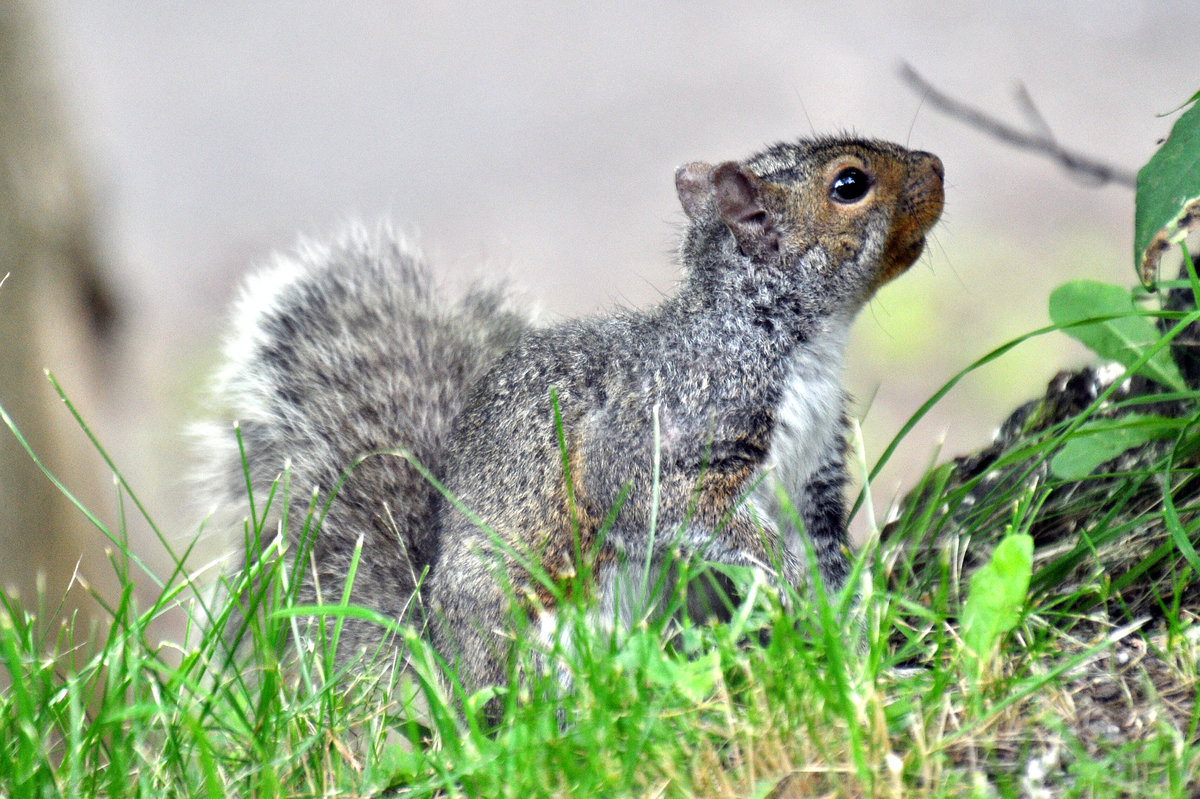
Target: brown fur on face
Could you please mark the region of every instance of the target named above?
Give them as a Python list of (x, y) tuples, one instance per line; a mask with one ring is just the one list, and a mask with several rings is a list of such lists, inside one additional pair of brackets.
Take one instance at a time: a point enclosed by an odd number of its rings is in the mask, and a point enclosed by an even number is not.
[[(890, 227), (870, 290), (874, 291), (907, 270), (922, 253), (926, 234), (940, 216), (944, 203), (942, 162), (935, 156), (922, 152), (905, 153), (903, 157), (882, 157), (864, 151), (860, 153), (846, 153), (830, 161), (817, 173), (811, 176), (803, 191), (791, 186), (784, 192), (773, 186), (774, 191), (786, 194), (790, 201), (788, 209), (796, 227), (792, 240), (805, 247), (815, 240), (830, 254), (833, 263), (841, 263), (854, 258), (866, 240), (863, 234), (870, 216), (884, 210), (890, 215)], [(870, 182), (870, 188), (856, 202), (838, 202), (832, 195), (835, 180), (849, 168), (860, 170)]]

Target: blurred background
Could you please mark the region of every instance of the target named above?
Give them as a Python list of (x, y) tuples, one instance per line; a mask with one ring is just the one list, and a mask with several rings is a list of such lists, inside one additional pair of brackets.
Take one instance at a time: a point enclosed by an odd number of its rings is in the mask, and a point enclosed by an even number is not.
[[(941, 385), (975, 359), (1013, 337), (1047, 323), (1046, 295), (1063, 280), (1082, 277), (1132, 284), (1132, 189), (1071, 176), (1043, 157), (1013, 149), (934, 109), (898, 75), (905, 62), (942, 90), (1024, 129), (1033, 124), (1014, 97), (1022, 84), (1061, 144), (1132, 173), (1170, 130), (1169, 112), (1200, 87), (1194, 55), (1180, 45), (1178, 22), (1195, 17), (1194, 0), (1066, 3), (972, 1), (901, 6), (866, 2), (660, 3), (330, 2), (210, 0), (203, 4), (0, 0), (0, 278), (0, 402), (46, 465), (105, 525), (127, 516), (135, 550), (162, 575), (171, 562), (42, 373), (49, 368), (168, 540), (180, 547), (196, 533), (205, 511), (189, 498), (187, 422), (202, 416), (229, 304), (242, 274), (303, 234), (324, 236), (349, 219), (390, 219), (415, 236), (452, 286), (481, 274), (509, 276), (551, 319), (655, 302), (676, 280), (675, 238), (683, 218), (674, 196), (672, 170), (683, 161), (742, 158), (772, 140), (843, 131), (895, 140), (940, 154), (947, 171), (946, 211), (924, 258), (865, 308), (856, 326), (847, 375), (872, 463), (907, 418)], [(77, 572), (102, 595), (113, 591), (107, 541), (41, 474), (8, 431), (0, 429), (0, 585), (30, 601), (41, 587), (54, 608)], [(976, 449), (1013, 407), (1087, 355), (1057, 334), (1032, 341), (963, 381), (909, 436), (873, 489), (879, 514), (933, 459)], [(64, 609), (83, 596), (78, 580)]]

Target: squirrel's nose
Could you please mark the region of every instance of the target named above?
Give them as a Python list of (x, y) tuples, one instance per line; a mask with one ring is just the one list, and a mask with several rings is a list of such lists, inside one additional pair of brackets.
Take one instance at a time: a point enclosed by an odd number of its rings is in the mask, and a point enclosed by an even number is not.
[(922, 151), (920, 151), (914, 154), (926, 162), (929, 167), (937, 176), (940, 181), (944, 181), (944, 167), (942, 161), (934, 154)]

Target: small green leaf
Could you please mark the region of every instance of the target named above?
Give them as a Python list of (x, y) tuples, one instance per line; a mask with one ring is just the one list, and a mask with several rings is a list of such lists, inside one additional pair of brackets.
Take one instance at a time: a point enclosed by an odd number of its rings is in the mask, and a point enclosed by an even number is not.
[(1184, 236), (1189, 228), (1200, 223), (1200, 103), (1196, 103), (1181, 115), (1174, 125), (1168, 138), (1156, 153), (1138, 173), (1135, 221), (1135, 259), (1142, 282), (1148, 285), (1154, 282), (1160, 257), (1170, 245)]
[(1000, 636), (1015, 627), (1029, 587), (1032, 571), (1033, 538), (1026, 533), (1015, 533), (1003, 538), (995, 549), (988, 564), (980, 568), (971, 577), (968, 597), (964, 605), (961, 621), (965, 646), (982, 668)]
[(370, 793), (381, 792), (393, 787), (405, 785), (422, 773), (427, 766), (427, 761), (423, 753), (398, 744), (386, 745), (379, 754), (377, 762), (364, 786)]
[[(1080, 341), (1102, 357), (1113, 360), (1127, 367), (1133, 366), (1160, 337), (1159, 331), (1148, 318), (1138, 315), (1130, 293), (1121, 287), (1090, 280), (1077, 280), (1061, 285), (1052, 292), (1049, 303), (1050, 317), (1064, 332)], [(1186, 391), (1187, 387), (1167, 348), (1162, 348), (1137, 370), (1142, 375), (1174, 390)], [(1112, 317), (1088, 324), (1078, 324), (1085, 320)]]
[(634, 672), (641, 681), (666, 689), (673, 690), (693, 702), (700, 702), (715, 689), (718, 659), (717, 652), (710, 652), (693, 660), (679, 661), (663, 651), (660, 637), (654, 634), (645, 632), (632, 633), (614, 660), (621, 668)]
[(1116, 419), (1094, 419), (1082, 425), (1065, 443), (1051, 461), (1051, 471), (1056, 477), (1066, 480), (1079, 480), (1085, 478), (1100, 466), (1128, 450), (1156, 439), (1166, 437), (1177, 430), (1178, 425), (1161, 417), (1138, 415), (1129, 415)]
[(499, 686), (487, 686), (472, 693), (466, 700), (464, 705), (468, 715), (474, 716), (481, 712), (484, 707), (493, 699), (507, 694), (507, 689)]

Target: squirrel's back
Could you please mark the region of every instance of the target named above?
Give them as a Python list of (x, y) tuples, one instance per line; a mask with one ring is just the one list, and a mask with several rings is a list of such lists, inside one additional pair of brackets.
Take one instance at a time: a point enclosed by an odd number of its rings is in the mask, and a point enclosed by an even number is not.
[[(395, 619), (413, 617), (409, 605), (417, 579), (437, 555), (434, 528), (435, 488), (394, 451), (402, 448), (436, 474), (450, 428), (471, 385), (529, 324), (500, 288), (476, 288), (454, 303), (440, 298), (423, 258), (384, 226), (373, 233), (357, 225), (330, 242), (306, 242), (248, 280), (233, 313), (235, 328), (217, 386), (219, 404), (238, 422), (245, 451), (244, 465), (232, 427), (211, 425), (202, 432), (218, 521), (239, 528), (250, 512), (246, 484), (247, 468), (257, 512), (261, 515), (273, 482), (288, 470), (288, 548), (294, 557), (316, 489), (315, 519), (344, 475), (316, 536), (309, 532), (313, 556), (296, 567), (302, 602), (315, 599), (317, 585), (327, 601), (339, 600), (359, 536), (363, 545), (351, 600)], [(342, 638), (351, 647), (379, 640), (378, 627), (349, 624)], [(262, 547), (275, 537), (284, 504), (277, 498), (263, 531)]]

